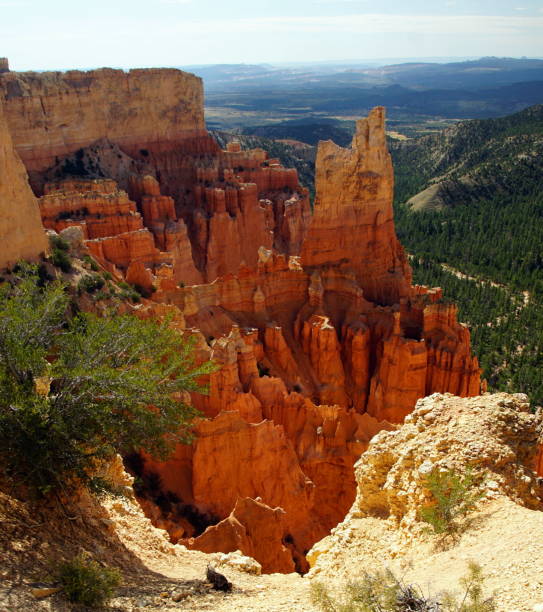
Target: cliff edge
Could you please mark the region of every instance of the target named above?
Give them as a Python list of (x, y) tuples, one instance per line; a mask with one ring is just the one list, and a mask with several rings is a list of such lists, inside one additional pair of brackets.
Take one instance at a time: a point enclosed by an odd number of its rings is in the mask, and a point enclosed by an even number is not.
[[(388, 567), (406, 583), (415, 583), (434, 594), (457, 587), (470, 559), (480, 564), (486, 577), (485, 585), (489, 595), (493, 593), (499, 610), (529, 610), (543, 599), (541, 592), (543, 577), (536, 561), (543, 553), (543, 486), (534, 472), (537, 444), (543, 425), (542, 413), (532, 414), (525, 394), (498, 394), (467, 398), (436, 394), (420, 400), (401, 428), (393, 432), (382, 432), (373, 438), (367, 450), (356, 464), (357, 497), (346, 519), (307, 554), (311, 565), (310, 578), (341, 582)], [(419, 518), (420, 509), (432, 501), (425, 479), (435, 469), (445, 469), (463, 473), (468, 467), (483, 477), (481, 488), (483, 496), (476, 509), (456, 538), (444, 540), (439, 536), (425, 532), (428, 525)]]

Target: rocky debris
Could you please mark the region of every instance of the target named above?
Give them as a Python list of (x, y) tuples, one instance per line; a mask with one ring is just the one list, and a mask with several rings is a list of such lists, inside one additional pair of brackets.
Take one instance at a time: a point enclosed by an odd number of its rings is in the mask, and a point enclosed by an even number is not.
[(81, 257), (85, 249), (84, 244), (84, 236), (83, 232), (81, 228), (73, 226), (74, 227), (68, 227), (60, 231), (59, 235), (63, 239), (68, 243), (70, 252), (71, 255)]
[(21, 259), (36, 259), (48, 249), (48, 243), (40, 220), (38, 204), (28, 184), (28, 179), (23, 164), (14, 149), (1, 102), (0, 103), (0, 243), (2, 245), (0, 255), (0, 269), (13, 265)]
[(505, 493), (518, 503), (531, 508), (540, 508), (543, 490), (533, 472), (538, 441), (543, 421), (530, 412), (527, 396), (520, 394), (513, 395), (501, 394), (483, 396), (462, 400), (450, 395), (435, 394), (418, 401), (415, 410), (407, 416), (402, 427), (395, 432), (382, 432), (376, 435), (355, 467), (355, 475), (357, 482), (357, 497), (351, 511), (355, 517), (372, 516), (393, 520), (403, 527), (410, 527), (418, 520), (418, 510), (428, 502), (428, 492), (424, 484), (429, 473), (435, 470), (453, 470), (463, 473), (469, 466), (485, 475), (484, 485), (490, 497)]
[(220, 566), (225, 565), (243, 572), (254, 575), (261, 575), (262, 567), (255, 559), (244, 555), (238, 550), (230, 553), (221, 553), (214, 555), (214, 562), (216, 566)]
[[(262, 503), (260, 499), (256, 500), (247, 497), (238, 499), (230, 515), (215, 525), (208, 527), (199, 537), (181, 541), (189, 548), (211, 553), (217, 551), (227, 553), (239, 550), (256, 560), (264, 572), (277, 572), (289, 573), (295, 571), (296, 567), (293, 557), (303, 560), (303, 555), (297, 548), (294, 541), (289, 548), (285, 544), (288, 534), (295, 530), (287, 524), (285, 511), (278, 507), (272, 508)], [(299, 569), (307, 570), (307, 566), (303, 565)]]

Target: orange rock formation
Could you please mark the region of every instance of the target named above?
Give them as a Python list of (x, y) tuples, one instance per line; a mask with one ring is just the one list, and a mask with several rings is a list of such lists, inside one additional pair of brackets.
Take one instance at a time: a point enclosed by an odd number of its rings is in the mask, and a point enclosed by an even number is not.
[(367, 299), (385, 305), (397, 304), (400, 298), (409, 295), (411, 275), (404, 252), (395, 235), (392, 210), (393, 180), (392, 162), (386, 146), (384, 125), (385, 117), (384, 109), (379, 107), (372, 110), (367, 118), (358, 121), (351, 148), (346, 150), (330, 141), (319, 144), (316, 163), (316, 183), (318, 187), (315, 204), (315, 211), (308, 237), (303, 246), (302, 261), (307, 268), (332, 265), (352, 270)]
[(21, 259), (34, 259), (47, 250), (47, 240), (41, 223), (37, 202), (29, 186), (24, 166), (14, 150), (0, 101), (0, 269), (12, 265)]
[[(356, 207), (350, 200), (329, 209), (329, 216), (316, 211), (299, 259), (261, 247), (256, 267), (242, 266), (236, 274), (222, 276), (212, 284), (189, 287), (162, 296), (183, 310), (188, 326), (199, 329), (211, 343), (210, 355), (222, 368), (210, 376), (210, 396), (194, 400), (207, 417), (214, 419), (200, 424), (191, 462), (147, 466), (161, 474), (168, 487), (177, 482), (192, 483), (192, 489), (172, 489), (184, 499), (226, 521), (189, 542), (193, 546), (218, 546), (219, 534), (224, 534), (223, 551), (242, 543), (241, 535), (234, 538), (231, 511), (238, 497), (259, 497), (266, 506), (284, 508), (284, 536), (278, 546), (288, 542), (301, 569), (300, 557), (318, 533), (326, 533), (345, 514), (354, 495), (353, 462), (365, 448), (372, 435), (391, 423), (400, 423), (419, 397), (438, 391), (448, 391), (464, 396), (480, 392), (480, 372), (477, 361), (469, 352), (469, 331), (456, 321), (456, 307), (441, 303), (441, 291), (410, 286), (410, 271), (395, 237), (392, 217), (382, 225), (356, 249), (352, 241), (334, 255), (340, 241), (330, 241), (330, 254), (324, 262), (310, 260), (319, 257), (316, 246), (319, 231), (323, 241), (348, 219), (364, 219), (367, 203), (376, 218), (390, 214), (392, 177), (383, 135), (382, 110), (378, 110), (365, 122), (359, 122), (351, 151), (340, 150), (340, 158), (365, 171), (352, 194)], [(336, 181), (333, 171), (327, 174), (318, 168), (317, 204), (326, 202)], [(361, 251), (369, 258), (371, 248), (389, 259), (385, 265), (378, 261), (368, 264), (369, 274), (365, 277)], [(266, 554), (246, 543), (244, 548), (265, 564)], [(270, 481), (272, 472), (281, 473), (281, 483)], [(368, 191), (364, 176), (371, 175), (372, 189)], [(383, 194), (380, 206), (375, 206), (374, 195)], [(324, 162), (334, 169), (333, 158)], [(390, 260), (397, 267), (391, 273)], [(356, 226), (362, 233), (364, 222)]]
[[(351, 149), (321, 142), (317, 158), (317, 195), (314, 215), (310, 221), (308, 197), (294, 170), (286, 169), (259, 149), (243, 152), (237, 142), (221, 152), (204, 130), (200, 80), (175, 70), (130, 71), (99, 70), (87, 73), (0, 75), (11, 131), (41, 199), (44, 224), (57, 230), (72, 224), (83, 227), (89, 250), (120, 278), (157, 290), (139, 316), (159, 316), (167, 310), (177, 311), (176, 324), (196, 336), (198, 359), (213, 359), (220, 368), (209, 376), (209, 396), (192, 396), (205, 418), (195, 424), (197, 438), (192, 447), (179, 447), (169, 461), (161, 464), (146, 457), (144, 472), (160, 475), (167, 506), (145, 505), (153, 520), (192, 547), (226, 552), (239, 549), (259, 560), (267, 571), (305, 570), (305, 552), (345, 516), (355, 497), (354, 463), (377, 431), (402, 421), (420, 397), (436, 391), (476, 396), (480, 390), (480, 370), (469, 349), (469, 330), (457, 323), (455, 307), (441, 303), (441, 291), (411, 286), (411, 271), (395, 234), (392, 212), (393, 171), (385, 141), (384, 110), (379, 107), (358, 123)], [(47, 185), (47, 177), (80, 172), (88, 179), (66, 179)]]

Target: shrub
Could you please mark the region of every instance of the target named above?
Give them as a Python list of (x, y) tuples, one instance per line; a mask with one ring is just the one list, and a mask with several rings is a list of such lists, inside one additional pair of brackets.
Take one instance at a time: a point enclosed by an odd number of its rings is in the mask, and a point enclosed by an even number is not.
[(407, 585), (398, 580), (389, 569), (372, 575), (366, 572), (361, 580), (349, 582), (339, 595), (339, 599), (334, 598), (323, 584), (314, 582), (311, 586), (311, 602), (324, 612), (380, 612), (415, 611), (429, 611), (438, 610), (435, 600), (425, 598), (418, 587)]
[(460, 604), (457, 598), (449, 593), (445, 593), (442, 599), (442, 607), (445, 612), (493, 612), (497, 609), (492, 597), (486, 599), (483, 594), (483, 589), (484, 577), (481, 566), (473, 561), (468, 564), (468, 573), (460, 580), (460, 584), (464, 591)]
[(71, 260), (69, 256), (69, 243), (61, 237), (57, 235), (50, 236), (51, 254), (50, 258), (51, 262), (54, 266), (59, 268), (66, 273), (70, 272), (72, 268), (71, 264)]
[(121, 299), (128, 300), (132, 301), (134, 303), (138, 303), (141, 301), (141, 297), (139, 293), (130, 285), (124, 282), (119, 282), (119, 286), (121, 289), (120, 295)]
[(433, 528), (434, 533), (441, 534), (445, 533), (449, 534), (459, 530), (461, 525), (458, 521), (463, 518), (474, 509), (476, 504), (484, 494), (477, 486), (480, 480), (474, 474), (472, 469), (468, 467), (463, 474), (458, 474), (452, 470), (444, 470), (435, 469), (427, 476), (424, 485), (431, 492), (433, 499), (433, 504), (420, 510), (420, 518)]
[(92, 271), (97, 272), (99, 269), (99, 267), (95, 260), (91, 258), (88, 254), (84, 254), (82, 258), (87, 267), (88, 265)]
[(196, 410), (179, 399), (183, 391), (203, 391), (197, 381), (201, 375), (212, 370), (211, 364), (193, 365), (192, 344), (170, 327), (168, 322), (143, 321), (128, 315), (102, 318), (86, 313), (68, 319), (69, 298), (62, 284), (53, 282), (40, 289), (35, 268), (29, 267), (17, 282), (0, 286), (0, 466), (14, 482), (25, 484), (38, 494), (45, 494), (52, 490), (68, 489), (78, 483), (88, 487), (98, 463), (118, 452), (124, 453), (142, 449), (158, 457), (165, 457), (178, 442), (187, 443), (192, 439), (191, 426)]
[(68, 252), (69, 250), (69, 244), (65, 239), (58, 235), (51, 235), (50, 238), (50, 243), (52, 248), (55, 248), (62, 251)]
[(101, 290), (94, 293), (93, 297), (93, 301), (96, 302), (101, 300), (105, 300), (109, 299), (113, 297), (113, 295), (107, 291), (103, 291)]
[(96, 274), (92, 274), (90, 275), (86, 275), (81, 278), (78, 284), (78, 289), (79, 293), (85, 292), (89, 293), (93, 293), (103, 288), (105, 284), (104, 279), (100, 275)]
[(84, 555), (80, 555), (69, 561), (63, 562), (58, 569), (57, 578), (66, 596), (71, 602), (94, 608), (103, 606), (114, 594), (116, 588), (120, 585), (122, 580), (120, 571), (115, 568), (104, 566)]
[(259, 373), (259, 377), (262, 377), (269, 376), (270, 372), (270, 368), (266, 367), (266, 366), (259, 362), (258, 364), (257, 362), (257, 368)]
[(153, 284), (149, 289), (138, 284), (134, 284), (133, 288), (140, 296), (146, 298), (150, 298), (153, 293), (157, 290), (155, 286)]
[(459, 597), (447, 591), (439, 596), (425, 596), (419, 586), (409, 585), (400, 580), (388, 569), (373, 575), (365, 573), (361, 580), (350, 582), (340, 590), (338, 597), (334, 597), (323, 583), (315, 582), (311, 583), (311, 601), (318, 608), (324, 612), (472, 612), (493, 612), (497, 609), (491, 597), (484, 599), (483, 592), (484, 577), (480, 565), (470, 561), (468, 573), (459, 581), (463, 591)]
[(60, 268), (63, 272), (67, 273), (72, 270), (71, 260), (67, 252), (61, 249), (53, 247), (51, 254), (51, 263), (56, 267)]

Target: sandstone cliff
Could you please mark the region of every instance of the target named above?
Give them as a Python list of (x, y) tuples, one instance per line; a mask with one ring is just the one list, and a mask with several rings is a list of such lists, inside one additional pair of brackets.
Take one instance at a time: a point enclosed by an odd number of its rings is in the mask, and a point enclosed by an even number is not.
[(0, 269), (13, 264), (22, 259), (34, 259), (47, 250), (47, 240), (41, 223), (37, 201), (29, 187), (25, 169), (13, 147), (12, 140), (6, 122), (1, 103), (0, 104), (0, 257)]
[(28, 170), (33, 186), (41, 187), (40, 174), (61, 158), (102, 138), (118, 144), (130, 155), (142, 157), (165, 151), (181, 144), (186, 150), (207, 149), (212, 146), (208, 141), (204, 126), (202, 81), (193, 75), (172, 69), (123, 70), (102, 69), (85, 72), (79, 71), (39, 73), (6, 72), (0, 75), (0, 91), (4, 100), (6, 116), (16, 149)]
[[(485, 586), (489, 595), (494, 594), (498, 610), (522, 609), (528, 610), (541, 601), (541, 570), (533, 561), (543, 553), (543, 487), (533, 471), (538, 438), (543, 428), (542, 414), (531, 414), (526, 395), (501, 393), (465, 399), (437, 394), (420, 400), (399, 431), (378, 433), (356, 465), (357, 497), (347, 517), (328, 537), (315, 545), (308, 555), (312, 568), (309, 574), (311, 578), (339, 583), (360, 577), (364, 571), (374, 573), (385, 567), (392, 569), (405, 583), (417, 584), (434, 595), (445, 589), (456, 589), (470, 559), (480, 564), (486, 577)], [(438, 536), (426, 533), (418, 511), (432, 499), (424, 480), (433, 469), (451, 469), (461, 473), (469, 467), (483, 477), (481, 487), (484, 495), (462, 534), (441, 544)]]

